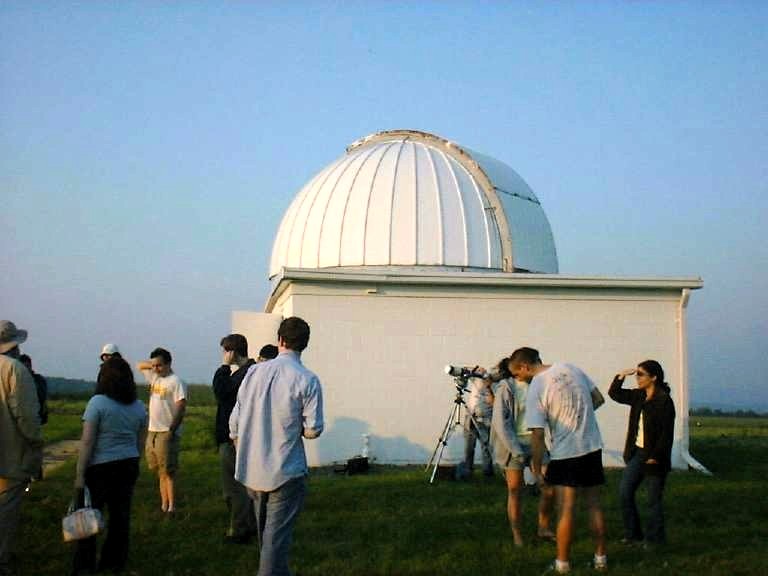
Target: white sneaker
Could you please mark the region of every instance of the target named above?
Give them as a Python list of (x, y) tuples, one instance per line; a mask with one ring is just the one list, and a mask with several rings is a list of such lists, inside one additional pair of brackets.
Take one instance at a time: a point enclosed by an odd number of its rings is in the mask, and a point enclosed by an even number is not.
[(570, 566), (564, 570), (558, 569), (556, 560), (553, 560), (546, 568), (544, 572), (543, 571), (543, 575), (560, 574), (566, 574), (570, 573)]

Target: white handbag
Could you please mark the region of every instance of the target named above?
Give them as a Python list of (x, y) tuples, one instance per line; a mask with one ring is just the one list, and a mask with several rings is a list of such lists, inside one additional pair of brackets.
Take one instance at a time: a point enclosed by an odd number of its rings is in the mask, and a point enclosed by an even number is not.
[(104, 528), (104, 522), (100, 510), (92, 507), (90, 494), (88, 488), (84, 487), (84, 507), (75, 510), (76, 504), (74, 500), (70, 503), (66, 516), (62, 519), (62, 528), (63, 538), (65, 542), (83, 539), (96, 535)]

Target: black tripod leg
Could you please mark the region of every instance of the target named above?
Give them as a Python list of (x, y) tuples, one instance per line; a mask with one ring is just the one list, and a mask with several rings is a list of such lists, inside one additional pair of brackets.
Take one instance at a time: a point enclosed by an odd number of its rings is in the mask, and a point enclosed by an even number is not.
[(430, 484), (434, 483), (435, 478), (444, 450), (447, 445), (450, 435), (454, 427), (454, 423), (453, 422), (454, 416), (459, 417), (460, 404), (456, 404), (452, 410), (443, 433), (435, 449), (437, 455), (436, 460), (433, 455), (434, 465), (430, 479)]
[(445, 444), (449, 435), (449, 432), (453, 425), (453, 420), (456, 409), (455, 404), (451, 411), (444, 427), (436, 445), (430, 458), (425, 468), (425, 471), (429, 469), (433, 462), (441, 445)]

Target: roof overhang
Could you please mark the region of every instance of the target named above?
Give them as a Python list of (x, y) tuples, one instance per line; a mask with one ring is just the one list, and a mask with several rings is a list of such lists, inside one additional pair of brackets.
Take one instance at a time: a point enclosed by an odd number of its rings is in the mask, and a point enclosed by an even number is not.
[(281, 295), (292, 282), (374, 283), (382, 285), (398, 285), (490, 287), (567, 288), (658, 290), (670, 290), (699, 289), (703, 287), (703, 280), (699, 277), (628, 277), (584, 276), (557, 274), (538, 274), (441, 270), (435, 271), (391, 268), (372, 270), (358, 269), (316, 269), (282, 268), (280, 273), (272, 278), (272, 292), (265, 307), (265, 312), (270, 312)]

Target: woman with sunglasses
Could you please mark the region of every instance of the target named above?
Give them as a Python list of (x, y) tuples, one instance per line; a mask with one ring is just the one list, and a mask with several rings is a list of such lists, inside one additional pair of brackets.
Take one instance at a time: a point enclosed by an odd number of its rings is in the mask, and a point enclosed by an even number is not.
[[(615, 377), (610, 387), (609, 396), (615, 401), (630, 406), (629, 422), (623, 457), (626, 464), (620, 484), (620, 500), (622, 509), (624, 529), (623, 543), (632, 544), (644, 540), (651, 545), (663, 544), (666, 540), (662, 498), (666, 477), (671, 467), (671, 452), (674, 434), (675, 407), (671, 398), (669, 385), (664, 381), (664, 370), (656, 360), (646, 360), (634, 368), (621, 371)], [(635, 493), (644, 478), (647, 486), (649, 515), (644, 535), (642, 530), (635, 500)], [(637, 389), (623, 389), (624, 379), (633, 373), (636, 377)]]

